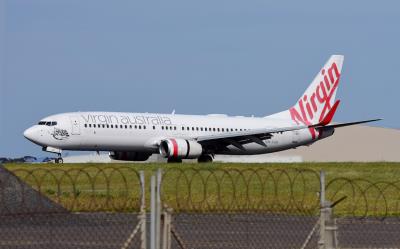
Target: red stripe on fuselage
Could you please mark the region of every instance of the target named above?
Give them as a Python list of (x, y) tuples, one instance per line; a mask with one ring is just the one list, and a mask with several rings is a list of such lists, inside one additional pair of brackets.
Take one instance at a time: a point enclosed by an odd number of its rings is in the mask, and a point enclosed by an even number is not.
[(173, 157), (177, 158), (178, 154), (178, 147), (177, 143), (175, 139), (171, 139), (171, 141), (173, 145), (173, 151), (174, 149), (173, 153)]

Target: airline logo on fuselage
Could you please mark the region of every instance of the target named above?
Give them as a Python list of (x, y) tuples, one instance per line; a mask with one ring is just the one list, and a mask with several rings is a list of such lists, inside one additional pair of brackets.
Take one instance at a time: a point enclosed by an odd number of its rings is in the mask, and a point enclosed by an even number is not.
[(172, 121), (169, 117), (160, 115), (123, 115), (103, 114), (88, 114), (84, 115), (81, 115), (86, 123), (103, 124), (124, 124), (130, 125), (128, 124), (145, 125), (173, 125)]
[(59, 140), (65, 140), (69, 138), (69, 134), (67, 130), (63, 129), (54, 128), (53, 132), (50, 134), (52, 135), (54, 139)]
[[(337, 89), (340, 77), (340, 73), (335, 62), (326, 71), (324, 67), (321, 72), (321, 76), (322, 78), (319, 84), (315, 88), (313, 93), (308, 97), (306, 93), (300, 99), (296, 105), (289, 110), (292, 119), (296, 124), (313, 125), (312, 120), (318, 120), (318, 123), (322, 121), (326, 114), (331, 108), (331, 99)], [(316, 132), (314, 128), (309, 128), (311, 135), (314, 140), (316, 136)], [(316, 116), (321, 109), (321, 112), (318, 117)]]

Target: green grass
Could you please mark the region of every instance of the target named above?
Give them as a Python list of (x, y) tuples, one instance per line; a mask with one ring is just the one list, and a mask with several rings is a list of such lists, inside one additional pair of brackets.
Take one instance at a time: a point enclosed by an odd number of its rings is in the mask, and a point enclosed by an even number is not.
[(226, 211), (257, 211), (283, 213), (314, 214), (318, 212), (319, 204), (319, 171), (324, 170), (326, 174), (327, 189), (326, 193), (327, 199), (333, 202), (343, 197), (347, 198), (335, 207), (335, 212), (340, 215), (376, 216), (399, 215), (400, 180), (400, 163), (342, 163), (240, 164), (229, 163), (197, 164), (122, 164), (7, 164), (6, 167), (34, 188), (73, 211), (105, 211), (138, 210), (140, 203), (140, 185), (137, 171), (144, 170), (146, 177), (146, 201), (149, 208), (149, 178), (158, 168), (162, 168), (164, 173), (162, 191), (163, 202), (176, 211), (195, 212)]

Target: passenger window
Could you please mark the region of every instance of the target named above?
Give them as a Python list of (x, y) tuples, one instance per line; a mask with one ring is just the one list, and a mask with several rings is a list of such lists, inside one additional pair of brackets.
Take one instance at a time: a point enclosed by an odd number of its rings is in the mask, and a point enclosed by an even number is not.
[(201, 127), (200, 130), (203, 131), (203, 127)]
[(182, 127), (182, 131), (186, 128)]
[(87, 124), (84, 124), (84, 127), (87, 128)]
[(224, 132), (224, 128), (222, 128), (222, 132)]
[(53, 121), (51, 125), (53, 126), (57, 125), (57, 122)]
[(90, 129), (91, 128), (91, 124), (89, 124)]
[(213, 129), (214, 133), (216, 130), (214, 127)]
[(129, 129), (132, 129), (132, 125), (129, 125)]
[(102, 128), (105, 128), (105, 124), (104, 125), (103, 123)]
[(141, 125), (139, 125), (138, 128), (141, 129)]
[(113, 125), (111, 123), (111, 128), (113, 128)]
[(218, 133), (220, 130), (220, 128), (217, 128)]
[(207, 131), (207, 128), (205, 128), (205, 131)]
[(146, 129), (146, 126), (144, 124), (143, 129)]
[(106, 127), (109, 128), (109, 127), (108, 123)]
[(161, 129), (164, 130), (164, 126), (161, 126)]
[(175, 126), (174, 129), (175, 130), (178, 128)]
[(194, 131), (194, 127), (192, 127), (192, 131)]
[(200, 130), (199, 129), (199, 127), (196, 127), (196, 131)]
[(155, 126), (153, 126), (153, 130), (155, 130)]

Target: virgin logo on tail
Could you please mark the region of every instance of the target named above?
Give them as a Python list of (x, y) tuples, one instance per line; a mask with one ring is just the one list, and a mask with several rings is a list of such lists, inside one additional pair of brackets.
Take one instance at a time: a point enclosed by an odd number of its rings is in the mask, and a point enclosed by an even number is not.
[[(310, 125), (315, 124), (319, 122), (324, 118), (326, 114), (331, 108), (331, 100), (338, 86), (339, 81), (340, 77), (340, 73), (337, 66), (334, 61), (331, 66), (326, 70), (323, 68), (320, 76), (321, 80), (316, 86), (313, 92), (308, 96), (306, 92), (300, 99), (297, 104), (289, 109), (292, 120), (298, 124)], [(314, 128), (309, 128), (311, 135), (314, 140), (316, 136), (316, 132)]]

